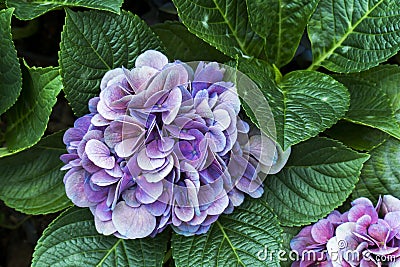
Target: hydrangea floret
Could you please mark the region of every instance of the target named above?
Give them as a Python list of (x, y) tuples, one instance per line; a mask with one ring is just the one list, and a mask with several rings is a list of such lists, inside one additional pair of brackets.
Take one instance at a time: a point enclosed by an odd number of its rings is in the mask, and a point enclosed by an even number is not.
[(108, 71), (101, 80), (99, 96), (89, 100), (90, 113), (76, 120), (74, 127), (66, 131), (64, 138), (68, 153), (60, 157), (66, 165), (62, 168), (69, 171), (65, 174), (64, 181), (67, 195), (78, 207), (89, 207), (94, 216), (96, 230), (105, 235), (114, 235), (121, 238), (132, 239), (153, 236), (162, 231), (169, 225), (178, 233), (186, 235), (200, 234), (206, 232), (222, 213), (230, 213), (244, 201), (245, 193), (257, 199), (263, 192), (262, 182), (266, 174), (279, 172), (287, 160), (290, 150), (283, 152), (272, 139), (256, 131), (250, 136), (250, 125), (239, 117), (240, 103), (235, 83), (224, 80), (225, 69), (216, 62), (206, 63), (200, 61), (195, 69), (179, 61), (169, 63), (167, 57), (158, 51), (150, 50), (138, 56), (133, 69), (118, 68)]
[(300, 256), (298, 261), (294, 262), (292, 266), (373, 266), (384, 266), (395, 267), (400, 266), (400, 200), (390, 195), (386, 195), (378, 201), (376, 207), (368, 198), (358, 198), (352, 202), (352, 208), (348, 211), (342, 214), (337, 211), (333, 211), (327, 218), (323, 219), (312, 225), (304, 228), (291, 240), (291, 249), (296, 252)]

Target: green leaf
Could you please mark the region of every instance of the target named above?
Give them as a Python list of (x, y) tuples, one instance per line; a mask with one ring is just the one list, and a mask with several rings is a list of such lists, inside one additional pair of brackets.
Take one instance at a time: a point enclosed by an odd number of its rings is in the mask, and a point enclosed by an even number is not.
[(35, 18), (49, 11), (65, 7), (83, 7), (88, 8), (108, 11), (120, 14), (120, 7), (122, 6), (123, 0), (104, 0), (100, 1), (94, 0), (65, 0), (61, 1), (53, 0), (32, 0), (28, 1), (24, 0), (7, 0), (6, 6), (15, 8), (15, 16), (22, 20), (30, 20)]
[(10, 108), (16, 101), (20, 93), (22, 86), (22, 76), (17, 56), (17, 52), (15, 48), (12, 40), (11, 29), (11, 20), (13, 9), (8, 9), (4, 10), (0, 10), (0, 59), (1, 57), (0, 66), (0, 115)]
[(369, 151), (383, 143), (389, 136), (389, 135), (379, 130), (365, 126), (351, 123), (346, 121), (341, 121), (326, 131), (324, 132), (330, 137), (336, 139), (348, 146), (354, 149), (362, 151)]
[(283, 244), (282, 246), (285, 252), (285, 253), (282, 258), (280, 263), (281, 267), (289, 267), (291, 266), (294, 259), (296, 259), (297, 255), (293, 254), (291, 254), (291, 251), (290, 242), (293, 238), (295, 236), (300, 232), (301, 228), (302, 227), (282, 227), (283, 231), (282, 235), (283, 239)]
[(372, 79), (384, 92), (388, 97), (391, 106), (396, 119), (400, 124), (400, 67), (396, 65), (382, 65), (370, 70), (370, 72), (366, 72), (364, 76), (368, 79)]
[(61, 154), (66, 153), (65, 145), (62, 142), (63, 132), (46, 137), (33, 147), (29, 149), (13, 155), (0, 159), (0, 198), (9, 206), (24, 213), (33, 214), (43, 214), (55, 212), (64, 209), (72, 204), (66, 196), (63, 181), (64, 174), (60, 169), (63, 165), (59, 158)]
[(5, 136), (8, 149), (13, 152), (25, 149), (37, 143), (43, 135), (47, 126), (52, 109), (57, 100), (57, 96), (62, 88), (61, 78), (59, 74), (59, 68), (49, 67), (43, 68), (30, 67), (26, 65), (22, 70), (23, 80), (23, 88), (20, 96), (14, 106), (5, 113), (7, 120), (7, 127)]
[(370, 151), (371, 158), (365, 163), (361, 173), (360, 180), (355, 189), (352, 195), (352, 198), (365, 197), (369, 198), (373, 201), (378, 199), (380, 195), (390, 194), (396, 197), (400, 198), (400, 141), (391, 137), (380, 146)]
[(128, 12), (122, 11), (121, 15), (98, 11), (76, 12), (67, 9), (67, 13), (66, 22), (62, 33), (61, 42), (60, 60), (61, 72), (66, 95), (76, 115), (81, 116), (88, 112), (87, 104), (89, 99), (99, 94), (99, 89), (101, 79), (108, 70), (123, 66), (127, 68), (134, 68), (134, 62), (138, 55), (149, 49), (160, 50), (162, 44), (146, 24), (139, 17)]
[(105, 236), (97, 233), (95, 228), (93, 216), (88, 209), (72, 208), (59, 216), (44, 232), (42, 236), (39, 240), (34, 252), (32, 266), (38, 266), (42, 267), (49, 266), (53, 267), (74, 266), (129, 266), (133, 267), (158, 266), (162, 266), (164, 254), (165, 254), (169, 235), (167, 231), (158, 235), (154, 238), (149, 237), (141, 239), (130, 240), (120, 239), (113, 236)]
[(316, 7), (318, 0), (246, 0), (247, 3), (251, 25), (255, 32), (265, 39), (265, 48), (269, 62), (274, 64), (280, 67), (287, 64), (294, 56), (303, 34), (307, 23), (309, 19)]
[(178, 22), (170, 21), (152, 26), (152, 30), (156, 33), (166, 47), (166, 52), (169, 59), (177, 59), (183, 61), (210, 61), (225, 62), (231, 59), (219, 51), (188, 31), (188, 29), (182, 24)]
[(239, 64), (239, 69), (246, 74), (258, 84), (268, 101), (275, 119), (276, 133), (278, 143), (282, 146), (284, 150), (291, 146), (306, 140), (314, 136), (330, 127), (339, 119), (344, 116), (348, 106), (349, 100), (349, 96), (346, 88), (328, 75), (312, 71), (295, 71), (287, 74), (281, 79), (279, 84), (275, 83), (271, 69), (266, 65), (260, 62), (249, 62)]
[(9, 151), (6, 147), (0, 147), (0, 158), (10, 155), (14, 154), (14, 153)]
[(234, 213), (229, 215), (223, 215), (213, 224), (208, 232), (204, 234), (187, 237), (178, 234), (174, 234), (172, 240), (173, 257), (177, 267), (198, 266), (279, 266), (278, 254), (276, 253), (266, 259), (258, 258), (263, 256), (264, 249), (268, 247), (268, 251), (278, 251), (282, 242), (281, 237), (281, 229), (277, 219), (265, 202), (259, 200), (246, 198), (243, 204), (235, 209)]
[(172, 0), (177, 8), (179, 16), (185, 25), (191, 32), (212, 45), (227, 55), (233, 57), (237, 55), (247, 57), (265, 58), (264, 43), (261, 37), (256, 34), (252, 29), (248, 20), (246, 2), (241, 0), (202, 0), (198, 1)]
[(309, 22), (308, 27), (308, 33), (312, 44), (313, 62), (309, 69), (314, 69), (320, 66), (324, 67), (331, 71), (344, 73), (355, 72), (365, 70), (378, 65), (397, 53), (400, 48), (400, 32), (398, 26), (400, 22), (400, 2), (391, 0), (320, 0), (316, 10)]
[(358, 180), (363, 163), (370, 157), (366, 154), (358, 153), (333, 140), (325, 138), (313, 138), (294, 147), (288, 162), (284, 168), (278, 173), (267, 177), (264, 188), (265, 192), (263, 198), (271, 207), (277, 215), (282, 225), (289, 226), (299, 226), (311, 223), (325, 216), (344, 202), (353, 190)]
[(399, 116), (399, 111), (400, 105), (398, 101), (400, 97), (400, 83), (398, 79), (400, 78), (400, 68), (395, 66), (380, 66), (364, 72), (344, 75), (335, 75), (334, 77), (348, 88), (351, 98), (349, 111), (345, 114), (345, 119), (355, 123), (368, 126), (379, 129), (399, 139), (400, 139), (400, 121), (395, 116), (395, 109)]

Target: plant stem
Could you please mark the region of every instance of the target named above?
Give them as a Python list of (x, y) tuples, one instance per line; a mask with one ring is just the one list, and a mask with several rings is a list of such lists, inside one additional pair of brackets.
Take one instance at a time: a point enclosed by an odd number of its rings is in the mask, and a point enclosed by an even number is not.
[(163, 264), (164, 264), (169, 260), (171, 259), (172, 255), (172, 248), (170, 248), (165, 255), (163, 260)]

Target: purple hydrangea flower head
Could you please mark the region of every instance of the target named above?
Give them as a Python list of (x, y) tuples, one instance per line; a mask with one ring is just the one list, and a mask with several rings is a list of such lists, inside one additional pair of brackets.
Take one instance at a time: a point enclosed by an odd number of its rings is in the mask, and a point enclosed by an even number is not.
[[(300, 260), (293, 263), (294, 266), (313, 266), (318, 264), (328, 266), (400, 266), (400, 200), (387, 194), (383, 199), (380, 198), (376, 207), (368, 198), (358, 198), (352, 202), (352, 207), (348, 212), (341, 214), (335, 211), (329, 215), (327, 219), (322, 219), (312, 226), (308, 226), (301, 230), (299, 234), (292, 239), (291, 244), (291, 248), (301, 255)], [(331, 215), (335, 216), (333, 222)]]
[(259, 132), (250, 135), (250, 126), (239, 117), (240, 103), (235, 83), (224, 80), (226, 69), (217, 63), (197, 63), (195, 68), (179, 61), (169, 63), (167, 58), (160, 52), (149, 50), (138, 56), (133, 69), (117, 68), (107, 72), (101, 81), (99, 97), (89, 100), (89, 114), (78, 119), (72, 128), (65, 133), (64, 140), (68, 153), (60, 157), (67, 164), (62, 168), (68, 171), (64, 178), (67, 195), (76, 206), (89, 207), (94, 216), (96, 228), (100, 233), (130, 239), (153, 236), (162, 231), (170, 224), (176, 232), (186, 235), (205, 233), (221, 214), (231, 212), (243, 202), (245, 194), (259, 198), (263, 192), (262, 180), (266, 174), (279, 172), (287, 160), (291, 150), (284, 151), (270, 138)]

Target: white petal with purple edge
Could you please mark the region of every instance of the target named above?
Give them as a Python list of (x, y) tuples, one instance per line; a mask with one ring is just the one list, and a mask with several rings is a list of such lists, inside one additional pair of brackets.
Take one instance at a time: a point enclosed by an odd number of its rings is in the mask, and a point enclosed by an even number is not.
[(146, 154), (146, 153), (145, 149), (142, 149), (139, 153), (137, 160), (138, 166), (143, 170), (150, 170), (148, 171), (154, 170), (162, 166), (165, 162), (165, 158), (161, 159), (150, 159)]
[(182, 97), (181, 90), (177, 87), (175, 87), (170, 93), (165, 103), (168, 108), (169, 106), (169, 112), (165, 113), (162, 114), (162, 118), (164, 123), (167, 124), (171, 124), (177, 115), (181, 105)]
[(209, 144), (213, 147), (210, 148), (214, 151), (212, 152), (221, 152), (226, 146), (227, 139), (226, 138), (224, 134), (221, 130), (221, 129), (215, 126), (211, 126), (208, 133), (206, 133), (205, 138), (211, 139), (210, 140)]
[(165, 55), (158, 51), (154, 50), (148, 50), (138, 56), (135, 62), (135, 67), (139, 67), (146, 66), (154, 68), (160, 70), (166, 65), (168, 64), (168, 59)]
[(107, 120), (99, 114), (96, 114), (92, 117), (91, 122), (94, 126), (102, 127), (100, 126), (105, 126), (111, 123), (109, 122), (111, 121)]
[(229, 199), (224, 191), (220, 194), (207, 210), (207, 214), (210, 215), (219, 215), (227, 208), (229, 203)]
[(152, 183), (160, 181), (164, 179), (172, 170), (174, 165), (172, 161), (172, 157), (170, 155), (167, 160), (169, 161), (163, 169), (153, 173), (143, 173), (143, 175), (146, 179), (147, 181)]
[(100, 170), (92, 175), (91, 178), (90, 178), (93, 183), (99, 186), (108, 186), (115, 183), (119, 181), (119, 178), (116, 178), (111, 176), (104, 171), (106, 170)]
[(106, 221), (102, 221), (95, 216), (95, 225), (96, 229), (99, 233), (107, 236), (108, 235), (114, 234), (116, 231), (116, 229), (112, 221), (113, 220)]
[(85, 149), (85, 151), (89, 159), (97, 166), (101, 168), (107, 169), (111, 169), (114, 167), (115, 163), (115, 159), (111, 154), (110, 156), (110, 151), (106, 145), (102, 142), (98, 140), (92, 139), (87, 142)]
[(130, 76), (132, 80), (130, 83), (134, 90), (136, 94), (137, 94), (143, 91), (153, 76), (157, 73), (158, 73), (158, 70), (152, 67), (146, 66), (141, 66), (143, 67), (135, 68), (133, 69)]
[(112, 220), (116, 229), (120, 234), (129, 239), (144, 238), (152, 233), (156, 226), (156, 220), (155, 216), (151, 215), (143, 205), (137, 208), (129, 207), (125, 202), (121, 201), (115, 207), (113, 213)]
[(218, 102), (224, 103), (228, 105), (233, 108), (237, 116), (240, 110), (240, 100), (239, 98), (235, 87), (232, 88), (230, 88), (219, 96), (218, 100), (220, 101)]
[(228, 112), (224, 110), (220, 109), (218, 109), (213, 112), (214, 117), (214, 121), (216, 121), (216, 126), (218, 126), (222, 131), (228, 128), (231, 122), (231, 120)]
[(174, 139), (167, 137), (163, 137), (161, 142), (158, 143), (158, 149), (163, 152), (168, 152), (172, 150), (175, 143)]
[(103, 77), (101, 81), (100, 88), (102, 90), (106, 88), (108, 83), (113, 79), (118, 76), (120, 76), (124, 74), (122, 68), (117, 68), (107, 71), (106, 73)]
[(71, 169), (66, 175), (65, 184), (66, 194), (68, 197), (76, 206), (81, 207), (89, 207), (95, 205), (96, 203), (89, 201), (84, 191), (85, 176), (85, 172), (86, 171), (82, 170), (77, 171), (73, 169)]
[(136, 181), (139, 187), (144, 191), (150, 196), (155, 199), (158, 199), (161, 195), (163, 192), (163, 184), (160, 180), (160, 182), (149, 182), (142, 176), (138, 176), (140, 177), (137, 177)]
[(148, 204), (153, 203), (158, 200), (155, 198), (147, 193), (147, 192), (139, 187), (136, 190), (135, 194), (136, 198), (139, 202), (143, 204)]
[(180, 207), (176, 206), (174, 209), (175, 214), (177, 218), (184, 222), (187, 222), (194, 218), (194, 214), (195, 216), (194, 208), (190, 207)]
[(125, 200), (126, 204), (132, 207), (139, 207), (141, 205), (136, 198), (136, 189), (127, 189), (129, 190), (125, 190), (122, 194), (122, 198)]
[(115, 164), (114, 168), (110, 169), (106, 169), (105, 172), (111, 176), (117, 178), (121, 178), (123, 175), (124, 174), (119, 164)]

